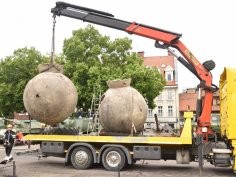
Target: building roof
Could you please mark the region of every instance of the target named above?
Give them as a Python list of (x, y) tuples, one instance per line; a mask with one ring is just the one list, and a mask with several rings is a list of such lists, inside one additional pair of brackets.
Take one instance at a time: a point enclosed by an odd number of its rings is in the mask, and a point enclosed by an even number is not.
[[(144, 65), (147, 66), (153, 67), (157, 67), (163, 76), (165, 77), (165, 73), (166, 69), (170, 69), (171, 67), (175, 72), (175, 65), (174, 56), (171, 54), (169, 52), (167, 56), (147, 56), (149, 57), (144, 56), (144, 52), (139, 52), (139, 54), (144, 60)], [(177, 85), (176, 82), (175, 75), (173, 81), (167, 82), (166, 85), (169, 86), (173, 86)]]
[(154, 66), (159, 68), (162, 72), (162, 74), (167, 66), (172, 66), (170, 67), (175, 68), (174, 63), (174, 57), (172, 56), (153, 56), (149, 57), (144, 57), (144, 65), (149, 66)]

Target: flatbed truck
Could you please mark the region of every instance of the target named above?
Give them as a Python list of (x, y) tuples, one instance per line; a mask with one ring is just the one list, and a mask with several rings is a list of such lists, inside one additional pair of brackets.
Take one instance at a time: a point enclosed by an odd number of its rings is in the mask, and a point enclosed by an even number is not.
[(195, 159), (197, 152), (192, 145), (193, 136), (192, 127), (193, 112), (185, 112), (185, 123), (181, 135), (178, 137), (169, 137), (147, 136), (142, 135), (126, 136), (120, 136), (78, 135), (27, 135), (25, 139), (35, 142), (40, 143), (40, 151), (46, 156), (56, 156), (65, 158), (65, 165), (72, 163), (75, 168), (82, 169), (87, 169), (94, 163), (102, 163), (106, 169), (116, 171), (118, 167), (121, 169), (127, 164), (133, 164), (137, 160), (145, 159), (148, 160), (158, 160), (162, 159), (166, 160), (171, 159), (176, 159), (179, 164), (187, 164)]
[[(54, 16), (64, 16), (77, 19), (120, 30), (137, 35), (155, 40), (155, 46), (159, 48), (166, 49), (175, 55), (177, 59), (181, 63), (200, 80), (200, 84), (198, 85), (199, 93), (197, 100), (197, 109), (196, 113), (197, 123), (197, 130), (194, 132), (191, 119), (193, 116), (193, 112), (186, 112), (184, 115), (185, 120), (183, 129), (179, 137), (166, 137), (138, 135), (119, 136), (81, 135), (26, 135), (26, 140), (39, 143), (41, 152), (46, 156), (55, 156), (65, 158), (65, 165), (71, 164), (78, 169), (88, 169), (95, 163), (102, 163), (107, 170), (114, 171), (123, 169), (128, 164), (133, 164), (137, 160), (145, 159), (154, 160), (158, 160), (162, 159), (166, 160), (173, 159), (180, 164), (187, 164), (193, 161), (198, 161), (200, 170), (203, 168), (203, 161), (205, 159), (215, 166), (222, 167), (228, 167), (232, 166), (233, 171), (236, 172), (236, 164), (235, 160), (236, 150), (236, 119), (233, 107), (235, 100), (236, 89), (235, 85), (236, 79), (236, 70), (226, 68), (221, 77), (220, 83), (221, 115), (221, 137), (216, 137), (215, 133), (211, 130), (211, 123), (210, 125), (213, 92), (219, 89), (212, 82), (212, 76), (210, 71), (215, 67), (214, 61), (207, 61), (202, 64), (195, 57), (179, 39), (181, 34), (133, 22), (128, 22), (123, 20), (115, 19), (112, 14), (105, 12), (62, 2), (57, 2), (55, 7), (51, 11)], [(178, 50), (182, 56), (179, 56), (169, 48), (174, 48)], [(203, 101), (201, 95), (202, 89), (205, 92)]]

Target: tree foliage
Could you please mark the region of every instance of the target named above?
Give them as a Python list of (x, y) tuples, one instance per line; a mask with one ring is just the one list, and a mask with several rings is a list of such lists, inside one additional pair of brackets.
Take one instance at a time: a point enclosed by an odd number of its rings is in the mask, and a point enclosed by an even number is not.
[(89, 25), (84, 29), (74, 30), (71, 38), (65, 39), (63, 48), (64, 60), (60, 60), (65, 62), (64, 68), (65, 74), (73, 81), (77, 88), (78, 94), (78, 106), (87, 108), (90, 106), (94, 90), (99, 91), (100, 88), (102, 94), (108, 89), (106, 82), (108, 80), (132, 78), (131, 86), (135, 88), (144, 96), (148, 103), (149, 108), (155, 108), (154, 99), (162, 90), (166, 82), (156, 68), (148, 68), (143, 65), (143, 60), (137, 53), (131, 52), (132, 46), (131, 48), (132, 41), (127, 38), (121, 38), (111, 41), (109, 37), (101, 35), (93, 26)]
[(37, 68), (38, 64), (43, 63), (46, 59), (37, 51), (33, 48), (27, 49), (29, 48), (20, 48), (22, 49), (15, 50), (12, 56), (9, 56), (4, 59), (0, 61), (0, 116), (8, 117), (12, 115), (14, 111), (19, 112), (24, 110), (23, 97), (23, 92), (27, 82), (37, 74), (38, 74)]
[[(56, 61), (60, 64), (64, 65), (64, 74), (68, 76), (75, 84), (78, 92), (78, 107), (90, 108), (92, 97), (94, 91), (103, 93), (108, 89), (106, 82), (108, 80), (132, 78), (131, 86), (137, 89), (146, 99), (150, 108), (155, 108), (154, 99), (162, 90), (166, 82), (156, 68), (148, 68), (143, 65), (143, 60), (137, 53), (131, 52), (131, 47), (132, 41), (127, 38), (120, 38), (112, 41), (108, 36), (102, 36), (93, 26), (89, 25), (85, 29), (81, 29), (74, 31), (72, 37), (64, 40), (63, 54), (60, 56), (56, 56)], [(43, 55), (34, 48), (23, 48), (15, 50), (13, 54), (5, 58), (0, 61), (0, 116), (10, 117), (14, 111), (19, 112), (24, 111), (23, 96), (24, 89), (29, 80), (38, 74), (37, 65), (44, 63), (48, 63), (49, 58)]]

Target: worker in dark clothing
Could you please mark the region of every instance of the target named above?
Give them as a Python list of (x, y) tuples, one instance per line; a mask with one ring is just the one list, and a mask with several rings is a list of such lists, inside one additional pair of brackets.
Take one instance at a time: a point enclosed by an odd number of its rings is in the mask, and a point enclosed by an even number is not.
[(12, 129), (13, 127), (10, 123), (7, 127), (7, 130), (4, 135), (4, 144), (6, 155), (5, 159), (3, 160), (8, 161), (14, 160), (13, 159), (13, 158), (11, 154), (12, 149), (14, 144), (16, 135), (14, 131)]

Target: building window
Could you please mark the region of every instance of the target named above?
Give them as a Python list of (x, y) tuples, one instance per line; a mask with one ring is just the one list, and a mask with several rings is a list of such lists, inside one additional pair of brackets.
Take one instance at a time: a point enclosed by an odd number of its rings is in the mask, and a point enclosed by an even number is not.
[(173, 71), (166, 71), (165, 73), (166, 77), (165, 75), (167, 81), (173, 81)]
[(163, 116), (163, 106), (158, 106), (158, 116), (161, 116), (159, 117)]
[(148, 109), (148, 117), (152, 117), (153, 115), (153, 110), (152, 109)]
[(212, 114), (211, 117), (211, 123), (213, 126), (221, 124), (220, 123), (220, 116), (217, 114)]
[(170, 81), (172, 80), (171, 74), (169, 72), (167, 75), (167, 80)]
[(173, 116), (173, 106), (168, 106), (168, 116)]
[(172, 91), (169, 90), (168, 93), (168, 100), (172, 100)]

